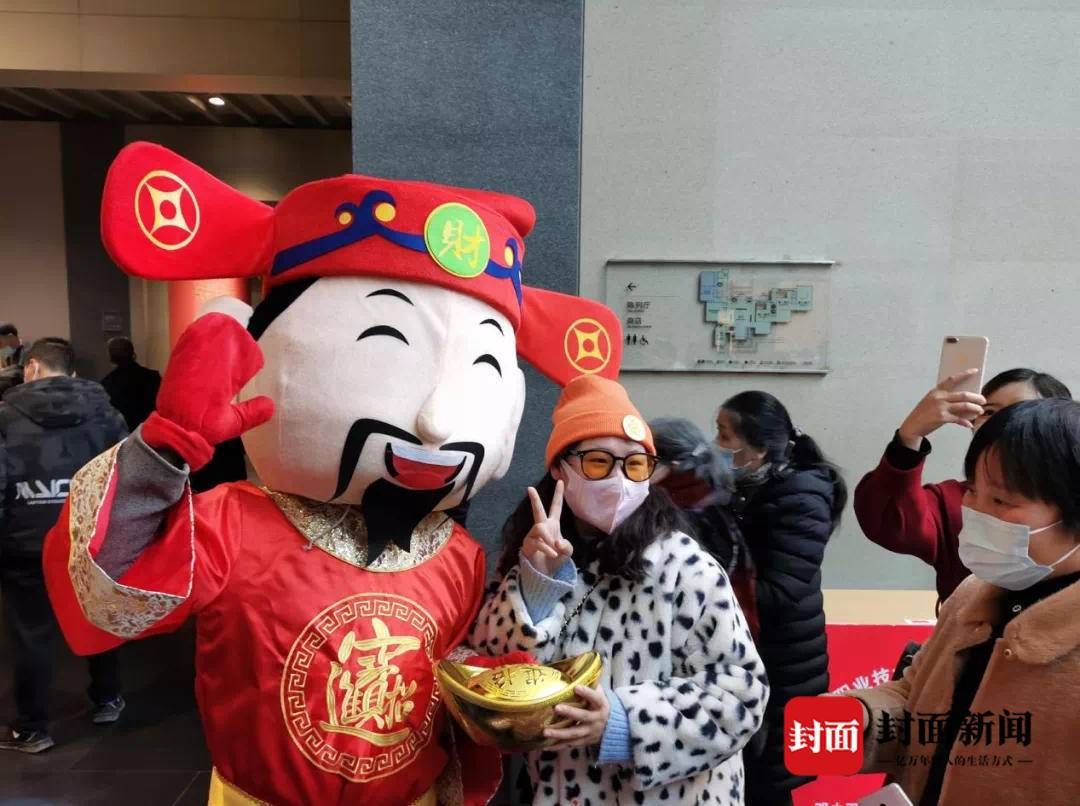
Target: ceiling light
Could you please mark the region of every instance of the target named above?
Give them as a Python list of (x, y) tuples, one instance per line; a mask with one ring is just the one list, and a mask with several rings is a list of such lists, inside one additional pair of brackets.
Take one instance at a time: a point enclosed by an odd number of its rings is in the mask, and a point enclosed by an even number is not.
[(226, 102), (224, 98), (214, 95), (216, 96), (211, 96), (207, 99), (210, 104), (216, 107), (222, 107), (226, 105)]

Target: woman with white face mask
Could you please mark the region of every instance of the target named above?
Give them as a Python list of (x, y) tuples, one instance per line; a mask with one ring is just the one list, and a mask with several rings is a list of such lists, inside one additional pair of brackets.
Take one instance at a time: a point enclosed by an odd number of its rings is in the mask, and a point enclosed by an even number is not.
[[(853, 694), (866, 705), (865, 769), (889, 772), (915, 804), (957, 805), (1031, 802), (1040, 806), (1075, 804), (1080, 796), (1080, 771), (1074, 742), (1080, 723), (1075, 701), (1080, 673), (1080, 427), (1080, 403), (1059, 399), (1022, 402), (997, 413), (976, 433), (965, 462), (967, 484), (958, 553), (972, 572), (943, 604), (934, 634), (917, 654), (901, 680)], [(925, 731), (913, 730), (906, 746), (881, 729), (882, 715), (947, 713), (939, 742), (920, 744)], [(978, 763), (985, 754), (1012, 759), (1012, 763)], [(977, 721), (983, 736), (975, 743), (971, 729)], [(924, 756), (932, 760), (930, 764), (911, 763)]]
[(764, 670), (724, 570), (681, 529), (679, 513), (664, 491), (649, 489), (657, 461), (651, 432), (618, 383), (589, 375), (569, 383), (553, 413), (553, 429), (546, 451), (548, 473), (506, 523), (500, 582), (481, 610), (471, 640), (473, 647), (497, 656), (510, 651), (530, 651), (542, 664), (596, 650), (605, 664), (600, 687), (578, 689), (586, 708), (558, 707), (575, 725), (547, 733), (554, 746), (528, 756), (534, 803), (616, 803), (640, 793), (646, 802), (743, 804), (742, 748), (759, 727), (769, 691)]
[(956, 424), (974, 432), (997, 411), (1024, 400), (1072, 397), (1068, 387), (1052, 375), (1027, 368), (1014, 368), (996, 375), (984, 385), (979, 395), (955, 391), (955, 386), (971, 377), (973, 370), (946, 378), (927, 394), (904, 419), (876, 468), (864, 476), (854, 491), (854, 512), (863, 531), (871, 541), (892, 552), (914, 556), (935, 568), (939, 606), (970, 572), (958, 554), (958, 537), (962, 524), (963, 481), (954, 479), (928, 484), (923, 484), (923, 468), (932, 448), (929, 438), (943, 426)]

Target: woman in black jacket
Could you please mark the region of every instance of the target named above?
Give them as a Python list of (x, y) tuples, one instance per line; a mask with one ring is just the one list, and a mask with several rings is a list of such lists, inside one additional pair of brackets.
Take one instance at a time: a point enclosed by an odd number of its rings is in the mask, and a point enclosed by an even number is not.
[(736, 478), (736, 495), (730, 504), (751, 554), (756, 572), (755, 591), (760, 630), (757, 642), (772, 688), (762, 732), (744, 754), (747, 773), (746, 804), (774, 806), (791, 803), (791, 791), (811, 779), (794, 776), (785, 770), (783, 708), (792, 697), (824, 694), (828, 684), (828, 659), (821, 582), (821, 566), (827, 541), (837, 527), (847, 499), (846, 486), (837, 468), (826, 461), (813, 439), (794, 428), (786, 408), (773, 396), (757, 390), (738, 394), (724, 403), (717, 417), (717, 444), (729, 453)]

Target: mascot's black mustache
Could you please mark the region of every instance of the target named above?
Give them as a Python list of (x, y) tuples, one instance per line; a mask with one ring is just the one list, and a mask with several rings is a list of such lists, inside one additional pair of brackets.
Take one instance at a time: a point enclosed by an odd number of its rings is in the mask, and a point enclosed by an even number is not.
[[(377, 419), (365, 418), (356, 421), (350, 428), (343, 447), (339, 467), (339, 475), (337, 485), (331, 499), (337, 498), (345, 492), (350, 484), (366, 442), (374, 433), (396, 438), (413, 445), (421, 445), (422, 441), (412, 433)], [(472, 455), (474, 460), (467, 477), (463, 500), (467, 500), (470, 495), (485, 454), (483, 445), (476, 442), (460, 442), (443, 445), (441, 450), (465, 452)], [(437, 504), (441, 497), (449, 492), (451, 484), (432, 505)]]
[[(373, 562), (380, 556), (390, 541), (406, 551), (411, 549), (411, 536), (416, 527), (454, 488), (453, 482), (438, 490), (410, 490), (396, 485), (384, 479), (379, 479), (368, 487), (360, 505), (368, 527), (369, 561)], [(337, 498), (346, 491), (351, 481), (366, 442), (374, 434), (394, 437), (410, 444), (423, 444), (416, 436), (393, 425), (374, 419), (362, 419), (355, 422), (348, 432), (342, 452), (337, 489), (331, 498)], [(466, 480), (463, 501), (468, 500), (484, 457), (484, 447), (472, 441), (442, 445), (442, 450), (465, 452), (472, 455), (474, 459)]]
[(338, 483), (332, 498), (337, 498), (345, 492), (353, 476), (364, 446), (371, 435), (378, 433), (398, 438), (411, 444), (420, 445), (421, 441), (414, 435), (397, 427), (375, 419), (359, 419), (351, 426), (346, 438), (340, 461)]

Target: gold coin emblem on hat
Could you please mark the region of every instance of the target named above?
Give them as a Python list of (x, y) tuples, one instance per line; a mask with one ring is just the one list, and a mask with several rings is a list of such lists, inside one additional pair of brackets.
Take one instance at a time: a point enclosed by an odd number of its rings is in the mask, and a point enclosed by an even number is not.
[(623, 420), (623, 428), (624, 432), (629, 439), (636, 441), (641, 441), (645, 439), (647, 433), (644, 423), (637, 417), (633, 415), (627, 415)]
[(591, 375), (603, 371), (611, 361), (612, 343), (609, 333), (602, 323), (592, 318), (579, 318), (566, 329), (563, 340), (564, 354), (569, 364), (576, 370), (585, 375)]
[(158, 248), (168, 251), (179, 250), (190, 244), (198, 232), (201, 221), (201, 214), (197, 198), (189, 185), (176, 174), (166, 170), (155, 170), (147, 173), (136, 186), (134, 197), (134, 212), (137, 224), (146, 238)]

